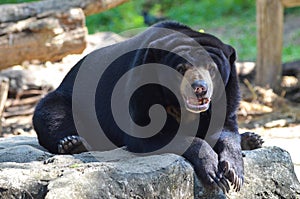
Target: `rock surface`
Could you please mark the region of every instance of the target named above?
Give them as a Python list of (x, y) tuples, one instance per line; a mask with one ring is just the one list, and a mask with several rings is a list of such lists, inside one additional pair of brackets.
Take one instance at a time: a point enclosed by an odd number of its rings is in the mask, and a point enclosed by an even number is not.
[[(75, 198), (172, 198), (227, 198), (220, 190), (206, 190), (195, 177), (192, 166), (181, 157), (173, 154), (167, 154), (144, 157), (138, 157), (121, 149), (105, 152), (90, 152), (74, 155), (52, 155), (39, 146), (35, 137), (25, 137), (4, 138), (0, 139), (0, 198)], [(245, 151), (245, 185), (239, 193), (229, 193), (228, 198), (300, 198), (300, 185), (295, 175), (292, 162), (288, 153), (277, 147), (269, 147), (251, 151)]]

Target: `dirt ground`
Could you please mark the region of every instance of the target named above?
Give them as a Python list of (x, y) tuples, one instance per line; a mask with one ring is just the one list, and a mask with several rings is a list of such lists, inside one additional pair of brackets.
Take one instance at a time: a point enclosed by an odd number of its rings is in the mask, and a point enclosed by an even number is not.
[(297, 177), (300, 179), (300, 158), (299, 154), (300, 138), (300, 131), (299, 116), (300, 104), (292, 104), (294, 105), (288, 108), (290, 109), (288, 113), (282, 110), (276, 110), (276, 111), (259, 116), (250, 116), (247, 122), (243, 119), (240, 120), (240, 132), (252, 131), (258, 134), (263, 138), (264, 142), (263, 146), (277, 146), (282, 148), (286, 150), (290, 153), (294, 166)]

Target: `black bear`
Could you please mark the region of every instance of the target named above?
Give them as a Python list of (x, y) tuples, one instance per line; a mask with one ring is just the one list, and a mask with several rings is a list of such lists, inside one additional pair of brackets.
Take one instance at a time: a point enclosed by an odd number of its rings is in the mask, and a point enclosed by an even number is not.
[(136, 36), (125, 41), (92, 52), (76, 64), (66, 76), (58, 88), (44, 97), (36, 107), (33, 119), (34, 128), (38, 136), (39, 143), (52, 153), (65, 154), (78, 153), (89, 150), (106, 150), (116, 147), (126, 146), (127, 150), (139, 154), (152, 154), (156, 152), (170, 152), (180, 154), (193, 164), (196, 173), (204, 184), (210, 188), (219, 187), (226, 193), (230, 188), (228, 181), (233, 185), (235, 190), (239, 191), (243, 183), (243, 164), (241, 144), (249, 149), (260, 147), (262, 142), (259, 136), (250, 133), (239, 135), (236, 113), (240, 98), (237, 73), (235, 68), (236, 52), (232, 47), (223, 43), (213, 35), (197, 32), (186, 26), (175, 22), (162, 22), (151, 27)]

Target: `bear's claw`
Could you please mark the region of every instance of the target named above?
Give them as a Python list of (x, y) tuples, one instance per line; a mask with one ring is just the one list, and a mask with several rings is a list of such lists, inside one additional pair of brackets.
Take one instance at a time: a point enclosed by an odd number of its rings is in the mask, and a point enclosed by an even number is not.
[(257, 134), (252, 132), (244, 132), (246, 133), (241, 134), (241, 144), (242, 150), (252, 150), (254, 149), (261, 148), (264, 142), (260, 135)]
[(219, 165), (221, 166), (221, 170), (223, 170), (224, 174), (225, 177), (230, 181), (232, 186), (235, 191), (240, 191), (241, 188), (243, 184), (243, 176), (238, 176), (233, 168), (232, 169), (229, 162), (228, 161), (224, 161)]
[(224, 193), (228, 193), (230, 189), (230, 187), (227, 180), (226, 179), (222, 177), (223, 178), (218, 178), (218, 180), (216, 182), (219, 188), (220, 187)]
[(74, 154), (88, 151), (86, 144), (85, 146), (86, 141), (82, 137), (74, 135), (70, 135), (72, 136), (68, 136), (60, 140), (58, 146), (58, 153), (61, 154)]

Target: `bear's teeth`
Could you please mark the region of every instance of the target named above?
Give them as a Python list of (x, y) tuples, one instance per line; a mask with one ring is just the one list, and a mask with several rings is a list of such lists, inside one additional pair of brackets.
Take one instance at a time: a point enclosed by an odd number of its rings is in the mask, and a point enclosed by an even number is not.
[(209, 103), (210, 100), (207, 98), (189, 98), (187, 101), (188, 104), (197, 106), (197, 105), (199, 106), (204, 105), (208, 103)]
[(203, 99), (201, 99), (200, 104), (203, 105), (204, 103)]

